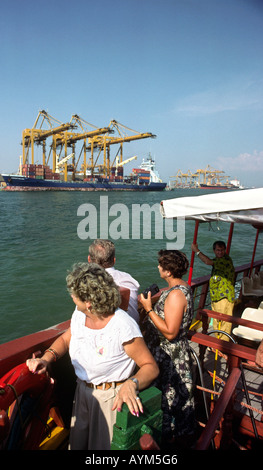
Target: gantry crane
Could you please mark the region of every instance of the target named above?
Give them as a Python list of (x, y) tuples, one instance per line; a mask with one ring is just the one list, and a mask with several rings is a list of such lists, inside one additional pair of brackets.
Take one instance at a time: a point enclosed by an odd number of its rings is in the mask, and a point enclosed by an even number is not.
[[(218, 183), (220, 179), (224, 179), (225, 177), (225, 172), (221, 170), (217, 170), (213, 169), (210, 165), (206, 165), (208, 166), (204, 169), (197, 169), (196, 172), (199, 176), (199, 186), (200, 184), (200, 183), (209, 184), (213, 183), (214, 182)], [(201, 179), (200, 175), (201, 176), (202, 174), (203, 178)]]
[[(119, 166), (123, 160), (123, 143), (146, 138), (152, 138), (157, 137), (151, 133), (139, 133), (119, 123), (113, 119), (108, 126), (102, 127), (97, 127), (91, 124), (76, 114), (72, 115), (70, 122), (62, 123), (43, 110), (38, 113), (36, 121), (31, 129), (25, 129), (22, 134), (22, 141), (23, 153), (22, 157), (23, 165), (29, 162), (29, 151), (31, 147), (31, 163), (34, 164), (34, 145), (42, 145), (43, 149), (43, 155), (42, 159), (44, 167), (48, 162), (52, 151), (53, 156), (52, 161), (53, 173), (60, 167), (59, 162), (63, 162), (64, 176), (66, 182), (68, 174), (67, 156), (68, 148), (71, 147), (71, 153), (72, 163), (70, 166), (73, 171), (73, 180), (81, 156), (83, 152), (84, 163), (81, 166), (85, 177), (88, 167), (91, 171), (92, 176), (94, 173), (94, 169), (98, 167), (104, 176), (108, 176), (117, 158)], [(112, 163), (110, 163), (110, 146), (113, 144), (120, 144), (119, 149)], [(77, 160), (75, 162), (76, 149), (75, 147), (78, 141), (83, 141), (82, 148)], [(52, 138), (52, 141), (48, 158), (46, 158), (46, 142), (48, 138)], [(101, 152), (103, 152), (103, 164), (97, 164)], [(87, 151), (91, 152), (90, 163), (91, 164), (87, 165)], [(98, 151), (98, 155), (94, 163), (94, 151)], [(44, 122), (48, 124), (48, 129), (43, 129)], [(64, 148), (64, 156), (61, 155)], [(115, 133), (117, 136), (111, 135)]]
[[(31, 146), (31, 163), (34, 164), (34, 144), (42, 144), (43, 150), (43, 165), (46, 165), (46, 139), (51, 136), (58, 135), (56, 134), (62, 133), (74, 127), (74, 123), (68, 123), (64, 124), (59, 121), (51, 116), (46, 111), (42, 110), (43, 111), (39, 111), (37, 118), (32, 128), (23, 130), (22, 135), (22, 160), (24, 166), (29, 160), (29, 150)], [(48, 122), (50, 129), (46, 130), (41, 129), (44, 122)], [(42, 117), (42, 121), (39, 128), (36, 127), (40, 120)], [(54, 123), (57, 124), (56, 127), (52, 127)]]
[(175, 178), (175, 187), (189, 187), (195, 186), (195, 178), (199, 176), (195, 173), (192, 173), (191, 170), (188, 170), (187, 173), (184, 173), (179, 169), (176, 175), (172, 176), (171, 177), (171, 178)]
[[(62, 146), (64, 146), (64, 177), (67, 182), (67, 171), (68, 167), (66, 163), (68, 146), (73, 148), (73, 159), (72, 166), (74, 171), (76, 166), (74, 161), (75, 155), (75, 143), (79, 140), (86, 140), (86, 138), (92, 137), (106, 133), (111, 133), (111, 129), (109, 127), (103, 128), (99, 128), (88, 123), (82, 119), (77, 115), (73, 115), (70, 122), (64, 124), (50, 115), (42, 109), (38, 114), (37, 118), (32, 128), (23, 130), (22, 135), (22, 164), (24, 165), (29, 162), (29, 151), (31, 147), (31, 163), (34, 164), (34, 145), (42, 145), (43, 150), (42, 155), (42, 162), (44, 166), (48, 163), (49, 157), (46, 160), (46, 140), (50, 137), (52, 137), (52, 142), (50, 148), (53, 154), (53, 164), (52, 162), (53, 172), (56, 172), (58, 162), (57, 147), (61, 146), (59, 157), (61, 157)], [(79, 126), (84, 130), (83, 123), (89, 124), (94, 130), (79, 133), (72, 131)], [(86, 155), (84, 151), (84, 173), (86, 173)], [(49, 129), (47, 130), (42, 129), (43, 123), (48, 123)]]
[[(53, 152), (56, 152), (57, 147), (60, 146), (62, 151), (62, 147), (64, 146), (64, 153), (66, 157), (68, 147), (71, 147), (72, 151), (74, 155), (72, 162), (73, 172), (73, 178), (75, 178), (75, 172), (79, 162), (80, 156), (84, 150), (84, 158), (83, 169), (84, 176), (85, 178), (87, 169), (86, 146), (86, 140), (94, 138), (96, 136), (100, 136), (104, 134), (111, 134), (113, 131), (109, 127), (99, 128), (89, 123), (77, 115), (73, 115), (70, 121), (74, 127), (78, 124), (83, 132), (79, 132), (77, 133), (65, 131), (62, 135), (54, 136), (52, 141), (56, 140), (53, 144)], [(78, 159), (75, 163), (75, 147), (76, 143), (81, 140), (85, 141), (84, 142)], [(64, 165), (64, 180), (67, 181), (67, 165)], [(90, 126), (94, 128), (93, 130), (85, 130), (83, 123)], [(53, 168), (54, 166), (54, 160), (53, 162)], [(75, 121), (75, 124), (72, 123)]]
[[(154, 138), (157, 136), (149, 132), (145, 133), (140, 133), (136, 131), (131, 129), (115, 120), (112, 120), (109, 125), (111, 131), (117, 130), (118, 136), (117, 137), (106, 134), (103, 136), (97, 136), (90, 139), (90, 143), (87, 148), (91, 153), (91, 158), (92, 168), (95, 168), (101, 153), (103, 152), (103, 164), (102, 168), (105, 176), (110, 176), (110, 169), (114, 167), (115, 161), (119, 154), (119, 161), (122, 162), (123, 158), (123, 143), (141, 139), (150, 138)], [(110, 146), (114, 144), (120, 144), (120, 146), (113, 161), (110, 163)], [(96, 160), (94, 163), (94, 150), (98, 150), (98, 155)], [(132, 132), (132, 135), (128, 135), (127, 131)]]
[(175, 186), (199, 186), (203, 183), (209, 185), (214, 183), (219, 184), (220, 180), (227, 178), (223, 170), (218, 170), (214, 169), (209, 165), (204, 169), (197, 169), (193, 174), (189, 169), (187, 173), (184, 173), (180, 170), (178, 170), (177, 174), (170, 177), (175, 179)]

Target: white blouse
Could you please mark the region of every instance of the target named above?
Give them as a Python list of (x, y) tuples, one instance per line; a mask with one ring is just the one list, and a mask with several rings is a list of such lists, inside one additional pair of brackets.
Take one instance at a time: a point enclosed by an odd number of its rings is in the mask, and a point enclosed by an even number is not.
[(117, 309), (114, 315), (103, 329), (91, 329), (85, 326), (86, 315), (76, 308), (72, 316), (71, 323), (71, 337), (69, 349), (71, 360), (78, 378), (96, 385), (106, 382), (121, 381), (126, 379), (132, 374), (135, 367), (135, 363), (126, 353), (122, 344), (138, 337), (142, 337), (142, 334), (137, 323), (123, 310)]

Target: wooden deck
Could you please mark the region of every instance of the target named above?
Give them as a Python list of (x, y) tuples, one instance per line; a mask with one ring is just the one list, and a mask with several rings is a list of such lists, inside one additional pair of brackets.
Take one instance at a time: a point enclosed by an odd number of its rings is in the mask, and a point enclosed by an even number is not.
[[(204, 366), (203, 375), (204, 385), (208, 390), (212, 390), (218, 393), (222, 392), (225, 383), (229, 376), (228, 366), (225, 358), (219, 355), (217, 355), (215, 350), (212, 351), (211, 348), (207, 348), (205, 354), (203, 368)], [(260, 421), (262, 417), (261, 412), (263, 412), (263, 369), (262, 373), (258, 368), (257, 371), (251, 369), (250, 365), (244, 362), (242, 363), (247, 390), (249, 393), (250, 405), (256, 410), (253, 410), (253, 414), (256, 419)], [(247, 403), (242, 377), (240, 377), (237, 390), (235, 409), (249, 415), (249, 409), (246, 407)], [(199, 345), (193, 341), (190, 341), (190, 345), (199, 356)], [(196, 369), (195, 374), (199, 375), (199, 371)], [(212, 395), (207, 392), (208, 396)]]

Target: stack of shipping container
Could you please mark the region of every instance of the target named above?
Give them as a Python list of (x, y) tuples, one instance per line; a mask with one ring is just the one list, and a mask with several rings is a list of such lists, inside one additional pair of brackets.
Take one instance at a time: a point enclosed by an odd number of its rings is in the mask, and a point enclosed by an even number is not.
[(139, 183), (147, 183), (147, 185), (150, 181), (150, 171), (144, 170), (140, 168), (133, 168), (133, 170), (132, 170), (134, 174), (137, 178), (139, 181)]
[(116, 169), (116, 167), (112, 167), (111, 169), (110, 176), (110, 181), (115, 181), (119, 182), (123, 180), (123, 167), (120, 167)]
[(59, 173), (55, 173), (51, 170), (49, 166), (30, 164), (25, 164), (23, 165), (22, 166), (22, 175), (30, 178), (39, 179), (47, 179), (60, 180), (60, 175)]

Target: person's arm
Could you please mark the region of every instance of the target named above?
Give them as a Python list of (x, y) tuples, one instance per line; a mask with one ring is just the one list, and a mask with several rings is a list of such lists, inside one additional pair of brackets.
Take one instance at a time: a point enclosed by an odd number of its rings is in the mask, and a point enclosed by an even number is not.
[(263, 368), (263, 340), (262, 340), (256, 352), (256, 356), (255, 361), (256, 365), (262, 368)]
[[(138, 389), (141, 390), (149, 386), (159, 373), (159, 369), (151, 353), (147, 347), (142, 337), (137, 337), (123, 344), (126, 353), (137, 365), (139, 369), (133, 376), (138, 382)], [(122, 403), (126, 403), (131, 413), (138, 416), (140, 410), (143, 414), (143, 409), (141, 401), (137, 399), (137, 385), (129, 378), (122, 385), (115, 399), (112, 410), (116, 410), (121, 411)]]
[(207, 256), (199, 250), (198, 245), (193, 243), (191, 246), (192, 250), (193, 251), (197, 254), (201, 261), (205, 263), (207, 265), (211, 265), (211, 267), (214, 263), (212, 259)]
[(31, 372), (38, 374), (45, 373), (49, 364), (55, 361), (64, 355), (68, 351), (71, 335), (71, 330), (70, 328), (64, 332), (60, 337), (56, 339), (52, 345), (46, 350), (41, 358), (37, 358), (33, 357), (34, 358), (26, 360), (26, 364)]
[(186, 299), (183, 293), (179, 290), (172, 290), (167, 297), (164, 304), (164, 320), (157, 315), (152, 308), (151, 295), (149, 292), (146, 300), (141, 294), (140, 301), (153, 322), (158, 330), (170, 341), (174, 339), (178, 334), (179, 330), (187, 303)]

